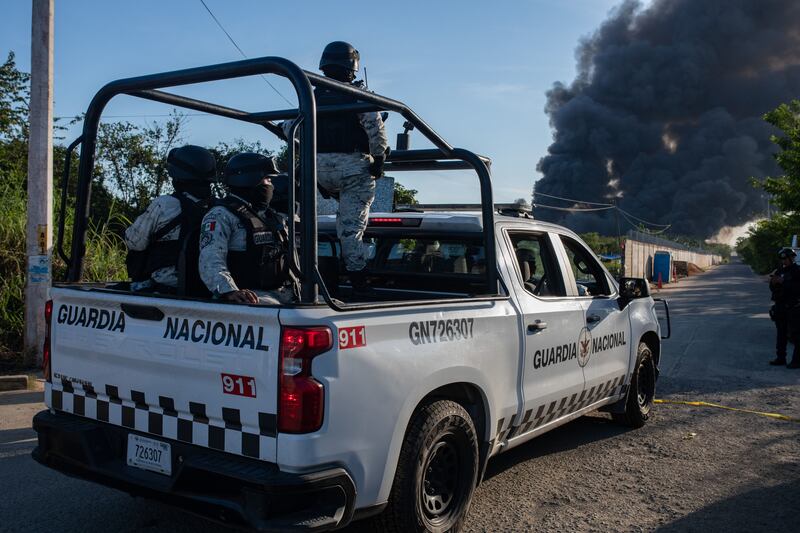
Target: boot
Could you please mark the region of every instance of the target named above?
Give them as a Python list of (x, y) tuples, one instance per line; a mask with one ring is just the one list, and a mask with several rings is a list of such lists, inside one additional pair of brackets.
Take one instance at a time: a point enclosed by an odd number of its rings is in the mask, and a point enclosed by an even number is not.
[(368, 299), (373, 299), (377, 293), (368, 285), (366, 277), (366, 270), (361, 270), (359, 271), (348, 271), (347, 274), (352, 287), (352, 297), (359, 300)]
[(775, 359), (770, 361), (769, 364), (773, 366), (785, 366), (786, 364), (786, 356), (782, 356), (778, 355)]
[(787, 368), (794, 369), (800, 369), (800, 357), (796, 356), (794, 356), (792, 361), (790, 362), (792, 363), (787, 364)]

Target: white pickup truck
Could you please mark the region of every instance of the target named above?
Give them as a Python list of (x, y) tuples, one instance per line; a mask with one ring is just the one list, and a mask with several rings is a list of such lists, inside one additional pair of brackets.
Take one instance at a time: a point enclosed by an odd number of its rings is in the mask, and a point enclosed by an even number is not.
[[(48, 328), (45, 352), (46, 408), (33, 419), (39, 442), (33, 458), (51, 468), (139, 495), (164, 500), (217, 520), (248, 525), (259, 530), (332, 529), (374, 515), (378, 526), (394, 531), (456, 531), (463, 525), (473, 492), (490, 458), (599, 407), (633, 427), (642, 426), (650, 415), (661, 352), (659, 320), (645, 280), (627, 279), (619, 286), (580, 238), (565, 228), (522, 217), (496, 215), (484, 186), (482, 214), (414, 211), (372, 214), (365, 238), (370, 244), (370, 280), (377, 296), (374, 302), (348, 304), (348, 289), (334, 273), (338, 248), (333, 217), (313, 217), (314, 233), (302, 233), (304, 243), (316, 242), (310, 256), (318, 276), (302, 278), (324, 292), (325, 300), (304, 301), (285, 306), (245, 305), (177, 296), (133, 294), (114, 285), (80, 283), (75, 277), (53, 287), (46, 311)], [(478, 159), (442, 149), (435, 165), (432, 151), (397, 151), (394, 170), (432, 168), (454, 157), (475, 166)], [(73, 244), (70, 266), (75, 274), (81, 243)], [(259, 72), (268, 72), (274, 58), (262, 58)], [(313, 150), (302, 179), (313, 175)], [(82, 167), (87, 156), (88, 126), (83, 139)], [(477, 166), (484, 182), (488, 165)]]

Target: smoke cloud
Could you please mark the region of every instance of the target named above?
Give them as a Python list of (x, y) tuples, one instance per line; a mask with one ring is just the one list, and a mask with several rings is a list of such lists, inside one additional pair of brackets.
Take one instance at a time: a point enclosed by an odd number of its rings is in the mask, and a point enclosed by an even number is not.
[[(620, 207), (641, 218), (661, 224), (672, 224), (671, 232), (709, 238), (724, 227), (741, 225), (764, 211), (764, 200), (748, 179), (780, 172), (771, 154), (776, 150), (768, 138), (774, 131), (760, 117), (780, 103), (800, 96), (800, 2), (785, 0), (654, 0), (646, 9), (639, 1), (629, 0), (617, 7), (596, 33), (581, 42), (576, 52), (579, 73), (570, 85), (556, 83), (548, 93), (546, 109), (554, 132), (551, 146), (536, 168), (544, 175), (535, 185), (536, 192), (596, 202), (616, 198)], [(572, 214), (537, 208), (535, 217), (563, 223), (579, 231), (617, 232), (613, 213)], [(536, 196), (536, 203), (564, 206), (568, 204)]]

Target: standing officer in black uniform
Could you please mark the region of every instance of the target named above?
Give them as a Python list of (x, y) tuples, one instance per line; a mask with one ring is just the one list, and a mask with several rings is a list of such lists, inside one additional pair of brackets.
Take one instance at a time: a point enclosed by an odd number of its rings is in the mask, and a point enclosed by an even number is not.
[(273, 194), (272, 177), (277, 177), (278, 173), (274, 160), (258, 153), (241, 153), (231, 158), (224, 170), (224, 182), (228, 189), (228, 195), (208, 212), (203, 219), (200, 241), (200, 276), (213, 296), (241, 303), (288, 303), (294, 295), (287, 263), (288, 237), (284, 217), (269, 207)]
[(779, 251), (781, 265), (770, 277), (770, 287), (774, 303), (770, 314), (775, 323), (777, 329), (776, 358), (770, 362), (771, 365), (780, 366), (787, 364), (787, 343), (791, 341), (794, 345), (792, 361), (786, 366), (790, 368), (800, 368), (800, 350), (796, 347), (800, 341), (800, 266), (795, 263), (796, 253), (790, 248), (784, 248)]

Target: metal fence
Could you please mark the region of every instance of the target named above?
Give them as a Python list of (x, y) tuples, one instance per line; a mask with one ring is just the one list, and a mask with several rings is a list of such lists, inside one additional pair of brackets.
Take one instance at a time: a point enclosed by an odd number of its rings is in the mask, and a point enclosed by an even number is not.
[[(721, 262), (721, 256), (701, 248), (691, 247), (646, 233), (635, 231), (629, 231), (626, 236), (623, 266), (624, 277), (643, 277), (653, 280), (653, 266), (654, 256), (657, 251), (665, 251), (670, 253), (673, 261), (685, 261), (704, 269)], [(669, 280), (662, 280), (666, 282), (674, 280), (671, 275)]]

